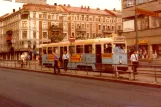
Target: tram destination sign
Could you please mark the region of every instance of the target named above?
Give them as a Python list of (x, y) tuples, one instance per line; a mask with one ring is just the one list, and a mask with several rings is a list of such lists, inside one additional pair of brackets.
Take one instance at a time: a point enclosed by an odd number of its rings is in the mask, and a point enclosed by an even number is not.
[(120, 37), (122, 36), (118, 37), (119, 36), (115, 37), (114, 38), (114, 42), (125, 42), (125, 37)]

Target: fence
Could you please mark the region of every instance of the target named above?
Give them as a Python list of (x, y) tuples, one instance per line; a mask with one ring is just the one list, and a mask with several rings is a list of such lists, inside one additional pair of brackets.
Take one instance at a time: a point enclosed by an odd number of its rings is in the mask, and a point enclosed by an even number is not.
[[(61, 68), (61, 73), (64, 74), (78, 75), (85, 76), (91, 76), (101, 78), (119, 79), (131, 81), (138, 81), (152, 83), (161, 83), (161, 67), (160, 65), (152, 64), (140, 64), (137, 69), (138, 73), (139, 74), (135, 74), (132, 70), (131, 67), (133, 65), (128, 65), (128, 70), (126, 71), (118, 70), (117, 67), (119, 65), (113, 65), (113, 68), (114, 72), (106, 72), (108, 71), (108, 67), (106, 68), (104, 68), (103, 64), (98, 64), (100, 65), (99, 69), (92, 70), (87, 66), (82, 69), (76, 68), (78, 69), (71, 68), (66, 72), (62, 69)], [(39, 72), (44, 72), (53, 73), (53, 67), (49, 66), (48, 67), (42, 66), (40, 65), (38, 61), (28, 61), (27, 64), (22, 65), (22, 62), (19, 60), (0, 60), (0, 66), (3, 67), (7, 67), (21, 69), (26, 69), (33, 70)], [(88, 63), (85, 63), (85, 65), (88, 65)]]

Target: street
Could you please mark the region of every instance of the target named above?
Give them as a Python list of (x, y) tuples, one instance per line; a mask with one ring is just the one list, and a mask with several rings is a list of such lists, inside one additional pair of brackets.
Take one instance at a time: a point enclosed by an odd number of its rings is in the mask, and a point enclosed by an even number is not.
[[(2, 68), (0, 68), (0, 97), (0, 107), (3, 103), (3, 107), (161, 107), (161, 89), (144, 87), (143, 86), (139, 86), (127, 84), (114, 83), (105, 81), (94, 80), (78, 78), (63, 76), (47, 74), (42, 73), (28, 72), (18, 70), (14, 70)], [(1, 100), (4, 99), (4, 98), (11, 102), (14, 102), (9, 106), (7, 105), (6, 100)]]

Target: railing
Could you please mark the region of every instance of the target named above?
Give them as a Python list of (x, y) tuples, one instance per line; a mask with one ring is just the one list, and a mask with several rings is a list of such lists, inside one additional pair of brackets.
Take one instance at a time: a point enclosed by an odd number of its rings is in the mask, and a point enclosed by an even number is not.
[[(87, 76), (101, 78), (107, 78), (120, 80), (135, 81), (143, 82), (154, 83), (160, 84), (161, 82), (161, 67), (160, 65), (152, 64), (143, 64), (138, 66), (137, 70), (137, 74), (134, 73), (132, 69), (132, 65), (128, 65), (128, 70), (126, 71), (118, 70), (117, 67), (119, 65), (112, 65), (113, 72), (108, 73), (109, 68), (104, 68), (104, 65), (102, 64), (96, 64), (99, 65), (99, 70), (98, 68), (93, 70), (89, 66), (88, 67), (89, 63), (84, 63), (84, 65), (83, 70), (81, 67), (76, 69), (75, 68), (75, 67), (68, 68), (68, 70), (66, 73), (62, 68), (61, 70), (61, 74), (76, 75)], [(22, 69), (31, 70), (39, 72), (54, 73), (54, 71), (52, 66), (46, 66), (46, 67), (41, 65), (38, 60), (32, 61), (27, 61), (27, 63), (23, 65), (21, 60), (0, 60), (0, 67), (15, 68), (20, 70)], [(90, 63), (91, 66), (91, 64), (96, 65), (95, 63)], [(76, 61), (75, 63), (72, 63), (76, 65), (77, 65)]]

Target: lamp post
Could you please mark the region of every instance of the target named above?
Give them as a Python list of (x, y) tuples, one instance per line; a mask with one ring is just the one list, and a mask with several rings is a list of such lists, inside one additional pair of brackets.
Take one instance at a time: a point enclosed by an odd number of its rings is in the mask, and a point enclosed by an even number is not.
[(136, 40), (136, 45), (135, 43), (136, 47), (135, 45), (136, 49), (136, 50), (138, 54), (138, 33), (137, 22), (137, 18), (136, 5), (136, 0), (134, 1), (135, 3), (134, 2), (135, 15), (135, 28)]

